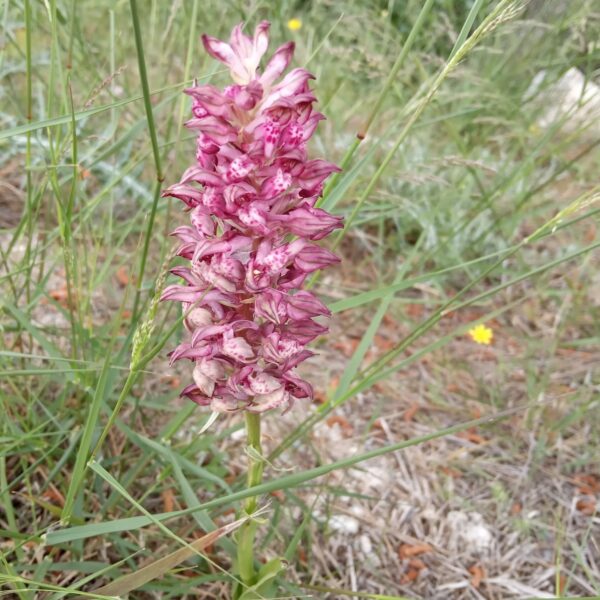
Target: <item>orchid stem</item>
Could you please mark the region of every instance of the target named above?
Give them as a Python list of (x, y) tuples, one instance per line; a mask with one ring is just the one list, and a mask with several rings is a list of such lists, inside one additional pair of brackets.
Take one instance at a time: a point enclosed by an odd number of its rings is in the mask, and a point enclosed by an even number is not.
[[(259, 414), (247, 412), (245, 416), (246, 421), (247, 441), (249, 461), (247, 481), (247, 487), (250, 488), (260, 484), (262, 480), (263, 468), (261, 441), (261, 423)], [(254, 568), (254, 541), (257, 525), (255, 520), (250, 519), (241, 527), (238, 539), (238, 566), (241, 580), (247, 586), (254, 585), (256, 574)], [(256, 511), (257, 505), (257, 496), (253, 496), (246, 499), (243, 511), (246, 515), (250, 515)]]

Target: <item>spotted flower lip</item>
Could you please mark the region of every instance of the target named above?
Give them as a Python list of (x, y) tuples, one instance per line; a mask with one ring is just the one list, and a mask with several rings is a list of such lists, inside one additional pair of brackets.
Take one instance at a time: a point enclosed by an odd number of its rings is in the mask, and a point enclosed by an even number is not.
[(251, 36), (244, 34), (243, 23), (234, 27), (228, 42), (206, 35), (201, 36), (206, 52), (227, 66), (234, 83), (221, 90), (213, 85), (196, 85), (184, 91), (192, 100), (192, 115), (185, 125), (197, 134), (195, 163), (186, 170), (179, 181), (163, 191), (163, 196), (181, 199), (190, 214), (190, 224), (176, 228), (171, 234), (181, 242), (177, 254), (188, 262), (171, 270), (183, 282), (166, 287), (161, 298), (182, 303), (188, 337), (170, 353), (171, 362), (185, 358), (193, 363), (191, 382), (182, 392), (182, 396), (218, 412), (245, 410), (260, 413), (279, 407), (288, 408), (298, 399), (312, 398), (312, 386), (297, 375), (294, 368), (314, 354), (305, 346), (328, 330), (323, 321), (331, 312), (311, 291), (301, 289), (309, 274), (340, 262), (336, 255), (315, 243), (343, 225), (342, 219), (316, 207), (326, 178), (340, 168), (324, 159), (308, 159), (306, 146), (324, 116), (313, 108), (316, 98), (308, 84), (315, 77), (303, 68), (294, 68), (284, 75), (293, 57), (294, 43), (286, 42), (260, 68), (269, 43), (269, 22), (261, 21)]

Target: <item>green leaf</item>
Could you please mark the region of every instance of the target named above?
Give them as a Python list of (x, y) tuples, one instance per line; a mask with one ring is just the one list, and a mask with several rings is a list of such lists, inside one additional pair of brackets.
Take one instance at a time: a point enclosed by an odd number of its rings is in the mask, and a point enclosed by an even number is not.
[(287, 561), (278, 557), (269, 561), (260, 568), (257, 577), (257, 583), (245, 590), (238, 599), (240, 600), (258, 600), (270, 597), (274, 582), (274, 580), (281, 572), (287, 568)]
[(97, 383), (84, 427), (73, 470), (67, 495), (61, 516), (62, 522), (69, 522), (71, 517), (77, 495), (82, 485), (85, 475), (86, 468), (94, 433), (98, 424), (101, 407), (106, 398), (106, 384), (109, 376), (113, 345), (117, 338), (117, 334), (122, 321), (123, 312), (127, 299), (127, 292), (123, 298), (118, 316), (114, 321), (110, 340), (106, 350), (104, 363)]

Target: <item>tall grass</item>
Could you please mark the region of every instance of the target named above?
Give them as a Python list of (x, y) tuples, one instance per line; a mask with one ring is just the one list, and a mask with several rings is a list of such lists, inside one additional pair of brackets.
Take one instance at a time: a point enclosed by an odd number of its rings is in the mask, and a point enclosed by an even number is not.
[[(537, 123), (550, 85), (574, 66), (590, 80), (598, 63), (598, 49), (587, 40), (595, 17), (590, 2), (576, 2), (555, 10), (514, 0), (386, 3), (386, 8), (361, 2), (300, 4), (292, 15), (287, 3), (201, 5), (195, 2), (111, 4), (25, 1), (5, 4), (0, 16), (5, 36), (0, 53), (2, 186), (0, 190), (2, 316), (0, 462), (0, 536), (12, 543), (0, 545), (0, 585), (19, 598), (83, 596), (100, 598), (138, 591), (178, 598), (234, 577), (202, 551), (215, 542), (222, 557), (233, 559), (236, 550), (229, 537), (240, 524), (219, 527), (224, 511), (258, 495), (260, 514), (271, 491), (294, 491), (330, 473), (476, 426), (487, 426), (537, 406), (534, 401), (422, 435), (322, 465), (298, 467), (292, 474), (275, 474), (281, 454), (294, 451), (331, 412), (466, 332), (475, 321), (463, 322), (449, 332), (430, 337), (449, 312), (477, 305), (481, 323), (513, 310), (528, 297), (516, 285), (525, 280), (543, 286), (545, 275), (586, 264), (600, 244), (581, 235), (585, 225), (598, 220), (598, 188), (594, 186), (598, 138), (593, 117), (575, 121), (564, 113), (544, 129)], [(184, 316), (156, 301), (165, 282), (172, 243), (166, 233), (179, 217), (159, 191), (192, 160), (193, 144), (181, 123), (187, 109), (180, 92), (194, 77), (219, 84), (222, 76), (198, 49), (197, 37), (204, 31), (223, 36), (235, 22), (271, 18), (276, 39), (296, 36), (299, 63), (309, 62), (328, 122), (319, 130), (319, 152), (341, 162), (345, 170), (329, 182), (321, 203), (346, 216), (346, 227), (334, 243), (364, 277), (344, 279), (311, 282), (340, 318), (352, 311), (370, 316), (362, 337), (325, 402), (313, 410), (297, 410), (297, 425), (274, 447), (265, 465), (267, 481), (246, 491), (230, 472), (230, 457), (220, 449), (242, 421), (222, 420), (196, 435), (209, 416), (177, 400), (165, 354), (178, 338)], [(411, 289), (425, 283), (437, 292), (437, 304), (383, 355), (371, 360), (368, 352), (385, 319)], [(278, 552), (294, 564), (300, 539), (307, 539), (312, 507), (298, 501), (304, 516), (296, 535), (280, 539), (280, 523), (294, 523), (289, 510), (261, 525), (266, 540), (276, 539)], [(286, 597), (306, 596), (300, 564), (296, 578), (287, 576), (280, 561), (266, 576), (276, 583), (271, 594)], [(153, 547), (170, 554), (136, 580), (126, 576)], [(284, 26), (290, 16), (302, 18), (303, 28), (293, 35)], [(566, 197), (556, 191), (566, 174), (576, 183)], [(61, 568), (77, 574), (57, 586), (55, 575)], [(544, 85), (531, 92), (532, 78), (544, 68)], [(193, 555), (193, 574), (179, 576)], [(41, 549), (40, 560), (30, 559), (31, 546)], [(197, 529), (211, 536), (190, 542)], [(172, 495), (187, 508), (175, 508)]]

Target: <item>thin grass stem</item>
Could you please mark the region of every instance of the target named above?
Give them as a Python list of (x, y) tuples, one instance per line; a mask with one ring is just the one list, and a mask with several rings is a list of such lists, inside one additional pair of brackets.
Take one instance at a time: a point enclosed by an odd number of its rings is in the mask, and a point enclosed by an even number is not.
[(152, 204), (145, 235), (137, 280), (137, 287), (132, 311), (133, 315), (132, 320), (136, 319), (141, 294), (143, 287), (143, 282), (148, 252), (156, 214), (157, 207), (160, 196), (160, 190), (164, 179), (162, 171), (161, 160), (151, 101), (141, 30), (137, 4), (137, 0), (130, 0), (130, 6), (134, 31), (136, 49), (141, 83), (149, 133), (151, 141), (157, 180), (155, 187)]

